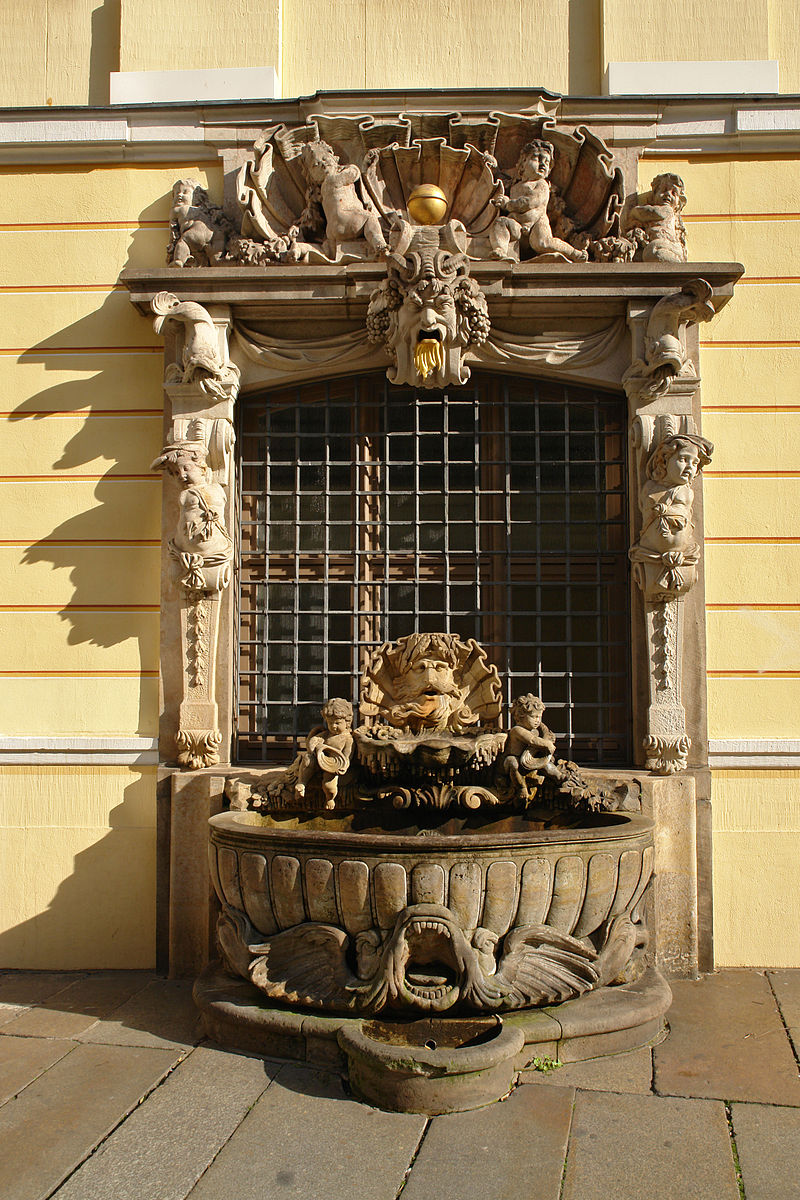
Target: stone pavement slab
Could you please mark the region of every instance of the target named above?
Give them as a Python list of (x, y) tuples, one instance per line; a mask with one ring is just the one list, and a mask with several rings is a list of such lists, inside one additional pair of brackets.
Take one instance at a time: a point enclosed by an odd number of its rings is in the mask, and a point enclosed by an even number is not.
[(674, 1002), (667, 1015), (671, 1033), (654, 1051), (654, 1089), (661, 1095), (716, 1098), (800, 1107), (800, 1080), (789, 1040), (767, 979), (757, 971), (727, 970), (697, 981), (679, 980), (672, 983)]
[(115, 1011), (109, 1020), (100, 1022), (78, 1037), (81, 1042), (159, 1048), (186, 1048), (197, 1043), (202, 1037), (199, 1022), (199, 1013), (192, 999), (193, 982), (186, 980), (155, 979)]
[(10, 971), (0, 974), (0, 1026), (18, 1016), (29, 1007), (61, 991), (84, 976), (84, 972), (55, 972)]
[(46, 1040), (18, 1037), (2, 1037), (0, 1041), (0, 1105), (15, 1096), (43, 1072), (76, 1047), (69, 1040)]
[(23, 1091), (19, 1097), (0, 1108), (0, 1195), (5, 1200), (36, 1200), (48, 1196), (162, 1077), (179, 1057), (174, 1051), (110, 1046), (77, 1046)]
[(769, 970), (767, 974), (777, 999), (782, 1018), (788, 1030), (794, 1049), (795, 1054), (800, 1060), (800, 969), (788, 969), (784, 970)]
[(521, 1072), (520, 1084), (539, 1084), (564, 1087), (568, 1086), (584, 1090), (650, 1094), (652, 1081), (652, 1056), (650, 1048), (642, 1048), (627, 1053), (565, 1065), (552, 1071), (544, 1072), (530, 1068)]
[(49, 998), (41, 1001), (1, 1028), (0, 1033), (31, 1037), (72, 1038), (86, 1031), (140, 991), (152, 980), (152, 973), (131, 971), (92, 972)]
[(564, 1180), (563, 1200), (739, 1200), (739, 1192), (723, 1102), (580, 1092), (576, 1098)]
[(427, 1123), (425, 1117), (381, 1112), (346, 1097), (339, 1079), (322, 1072), (292, 1065), (283, 1068), (190, 1194), (192, 1200), (218, 1200), (222, 1197), (234, 1197), (238, 1200), (374, 1200), (395, 1200)]
[(561, 1182), (575, 1094), (571, 1087), (543, 1089), (517, 1088), (507, 1100), (468, 1112), (437, 1117), (432, 1120), (402, 1193), (402, 1200), (437, 1200), (449, 1197), (459, 1200), (541, 1200), (559, 1200)]
[(743, 1186), (747, 1200), (800, 1200), (800, 1109), (752, 1104), (736, 1103), (731, 1106), (733, 1127), (742, 1175)]
[[(183, 1200), (269, 1084), (281, 1065), (204, 1046), (194, 1049), (56, 1193), (56, 1200)], [(294, 1131), (287, 1129), (282, 1132), (286, 1138), (294, 1136)]]

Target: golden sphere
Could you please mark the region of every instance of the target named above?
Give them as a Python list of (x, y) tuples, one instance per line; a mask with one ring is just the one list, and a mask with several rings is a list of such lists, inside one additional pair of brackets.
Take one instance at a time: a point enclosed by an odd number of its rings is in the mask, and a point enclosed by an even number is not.
[(431, 225), (439, 223), (444, 217), (448, 203), (446, 195), (442, 189), (432, 184), (420, 184), (412, 190), (407, 205), (409, 214), (413, 221), (422, 225)]

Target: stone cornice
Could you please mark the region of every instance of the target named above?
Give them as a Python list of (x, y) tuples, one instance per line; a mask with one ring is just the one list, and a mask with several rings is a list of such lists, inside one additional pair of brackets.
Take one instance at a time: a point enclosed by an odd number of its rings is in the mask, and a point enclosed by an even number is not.
[(587, 123), (616, 149), (644, 145), (646, 153), (674, 152), (684, 154), (732, 152), (746, 148), (748, 153), (797, 151), (800, 128), (800, 96), (560, 97), (544, 90), (512, 89), (463, 89), (366, 92), (320, 92), (311, 97), (268, 101), (160, 104), (96, 108), (70, 107), (0, 108), (0, 163), (187, 161), (228, 149), (249, 147), (262, 128), (276, 123), (301, 124), (311, 115), (368, 113), (378, 117), (405, 111), (484, 113), (492, 111), (525, 113), (532, 116), (548, 116), (569, 127)]
[[(120, 279), (131, 292), (131, 299), (143, 315), (151, 317), (150, 302), (157, 293), (168, 290), (181, 300), (230, 307), (235, 318), (248, 321), (288, 319), (295, 321), (311, 318), (363, 322), (371, 294), (385, 276), (385, 268), (378, 262), (341, 265), (272, 265), (265, 267), (164, 268), (123, 272)], [(692, 262), (681, 264), (617, 263), (526, 263), (472, 262), (470, 271), (486, 295), (493, 319), (514, 319), (566, 313), (572, 316), (624, 314), (630, 301), (652, 302), (699, 278), (705, 279), (713, 289), (713, 308), (718, 312), (733, 294), (733, 287), (744, 271), (742, 264)]]

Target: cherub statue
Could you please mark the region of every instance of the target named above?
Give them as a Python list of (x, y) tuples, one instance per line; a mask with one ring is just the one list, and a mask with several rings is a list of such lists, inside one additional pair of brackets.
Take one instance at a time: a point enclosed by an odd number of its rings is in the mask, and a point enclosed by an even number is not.
[(653, 178), (650, 192), (644, 198), (643, 202), (634, 206), (627, 214), (625, 225), (626, 235), (641, 246), (641, 261), (672, 262), (685, 262), (687, 258), (685, 227), (681, 215), (686, 203), (686, 194), (683, 180), (674, 173), (663, 173)]
[(549, 774), (556, 746), (553, 734), (542, 722), (545, 706), (541, 699), (533, 694), (529, 693), (516, 698), (512, 707), (512, 725), (505, 742), (502, 770), (523, 796), (528, 795), (532, 785), (542, 784), (545, 773)]
[(152, 465), (153, 470), (166, 468), (183, 485), (179, 500), (180, 511), (176, 533), (170, 544), (170, 550), (185, 572), (182, 582), (189, 590), (214, 591), (225, 585), (234, 545), (225, 528), (226, 495), (222, 487), (214, 480), (213, 473), (207, 462), (207, 450), (202, 442), (180, 441), (168, 444)]
[(704, 438), (691, 434), (678, 434), (661, 441), (649, 459), (646, 468), (646, 477), (640, 492), (640, 504), (643, 520), (641, 534), (630, 555), (635, 565), (634, 573), (647, 598), (654, 601), (678, 596), (688, 591), (694, 581), (699, 549), (695, 541), (692, 520), (693, 493), (692, 484), (699, 471), (711, 461), (713, 446)]
[(527, 244), (535, 255), (559, 253), (571, 261), (587, 261), (588, 253), (553, 235), (547, 212), (551, 189), (548, 179), (554, 160), (554, 147), (546, 141), (534, 140), (524, 146), (518, 159), (509, 195), (500, 195), (491, 201), (505, 216), (499, 215), (489, 228), (489, 239), (493, 256), (499, 258), (513, 258), (512, 245), (515, 251)]
[(311, 184), (307, 196), (309, 209), (318, 198), (326, 223), (323, 251), (330, 259), (335, 259), (341, 243), (364, 237), (374, 257), (385, 256), (389, 251), (377, 212), (367, 192), (360, 169), (356, 165), (341, 166), (337, 155), (329, 144), (321, 140), (306, 142), (302, 149), (302, 162)]
[(179, 179), (172, 187), (172, 205), (170, 211), (170, 224), (171, 236), (168, 251), (168, 262), (171, 267), (185, 267), (192, 259), (196, 265), (214, 265), (220, 262), (225, 254), (227, 237), (234, 229), (219, 207), (212, 204), (206, 191), (192, 179)]
[(327, 732), (314, 732), (308, 736), (305, 751), (301, 752), (296, 763), (297, 772), (294, 793), (297, 799), (305, 796), (306, 786), (317, 774), (321, 775), (321, 785), (325, 800), (325, 809), (334, 809), (340, 778), (349, 770), (354, 744), (352, 732), (353, 708), (350, 702), (341, 698), (331, 698), (323, 706), (321, 712)]

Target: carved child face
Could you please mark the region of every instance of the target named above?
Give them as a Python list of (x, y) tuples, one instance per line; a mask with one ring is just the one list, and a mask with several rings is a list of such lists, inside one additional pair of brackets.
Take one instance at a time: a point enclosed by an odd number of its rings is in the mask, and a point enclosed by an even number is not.
[(674, 486), (690, 484), (697, 475), (699, 468), (699, 455), (697, 449), (691, 445), (677, 446), (666, 462), (665, 481)]
[(668, 204), (676, 212), (680, 211), (683, 201), (683, 195), (681, 187), (674, 179), (666, 175), (658, 178), (653, 190), (653, 202), (658, 205)]
[(534, 181), (538, 179), (546, 179), (549, 175), (552, 165), (552, 155), (548, 149), (542, 148), (529, 152), (520, 163), (519, 176), (521, 181)]
[(338, 169), (338, 159), (331, 149), (323, 146), (307, 144), (304, 151), (303, 158), (309, 177), (316, 183), (321, 183)]
[(188, 207), (192, 205), (194, 197), (195, 184), (193, 180), (178, 180), (174, 185), (172, 191), (173, 205), (176, 206)]
[(541, 718), (545, 708), (543, 706), (532, 711), (518, 707), (513, 711), (512, 718), (514, 723), (528, 730), (533, 730), (537, 728), (541, 722)]
[(334, 735), (341, 734), (347, 731), (349, 727), (349, 722), (347, 718), (343, 716), (330, 716), (326, 718), (326, 725), (330, 734)]
[(206, 467), (191, 455), (182, 454), (171, 468), (172, 472), (181, 483), (187, 486), (197, 485), (205, 481)]

